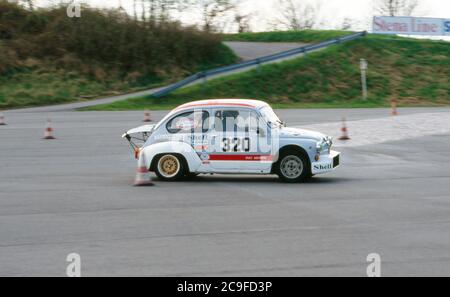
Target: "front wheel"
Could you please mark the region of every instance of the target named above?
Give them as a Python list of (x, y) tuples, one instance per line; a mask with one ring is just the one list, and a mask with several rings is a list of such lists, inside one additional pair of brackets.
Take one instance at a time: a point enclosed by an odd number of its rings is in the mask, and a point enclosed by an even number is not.
[(183, 161), (178, 155), (166, 154), (168, 155), (163, 155), (158, 158), (157, 163), (155, 170), (155, 174), (164, 181), (176, 181), (181, 179), (185, 174), (185, 166)]
[(294, 183), (303, 182), (311, 176), (310, 169), (309, 159), (301, 154), (291, 153), (283, 155), (277, 165), (276, 171), (281, 180), (288, 183)]

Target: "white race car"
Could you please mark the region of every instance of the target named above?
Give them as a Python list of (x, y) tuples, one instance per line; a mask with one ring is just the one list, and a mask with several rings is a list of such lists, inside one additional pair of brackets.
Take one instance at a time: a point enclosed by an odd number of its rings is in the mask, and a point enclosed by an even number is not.
[[(122, 136), (129, 140), (136, 153), (136, 157), (145, 155), (146, 166), (162, 180), (167, 181), (179, 180), (185, 176), (203, 174), (277, 174), (283, 181), (291, 183), (303, 181), (315, 175), (332, 171), (340, 165), (340, 153), (332, 151), (332, 139), (320, 133), (296, 128), (287, 128), (267, 103), (261, 101), (237, 99), (219, 99), (194, 102), (182, 105), (172, 111), (156, 125), (146, 125), (129, 131)], [(137, 144), (141, 140), (141, 145)]]

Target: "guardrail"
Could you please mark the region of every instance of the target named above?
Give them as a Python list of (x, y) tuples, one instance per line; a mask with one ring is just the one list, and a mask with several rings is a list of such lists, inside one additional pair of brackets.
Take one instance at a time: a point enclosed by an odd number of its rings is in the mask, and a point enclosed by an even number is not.
[(349, 41), (360, 38), (366, 35), (367, 31), (363, 31), (346, 36), (333, 39), (313, 45), (306, 46), (259, 58), (252, 60), (239, 63), (210, 70), (197, 73), (182, 80), (167, 87), (152, 94), (153, 97), (159, 98), (169, 94), (174, 91), (201, 79), (206, 80), (210, 76), (227, 73), (239, 69), (260, 65), (269, 62), (300, 54), (309, 52), (328, 47), (332, 45)]

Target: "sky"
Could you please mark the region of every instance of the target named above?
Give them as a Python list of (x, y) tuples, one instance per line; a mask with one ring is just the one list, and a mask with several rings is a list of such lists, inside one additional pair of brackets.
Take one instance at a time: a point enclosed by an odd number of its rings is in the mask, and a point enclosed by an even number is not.
[[(320, 12), (318, 16), (320, 29), (335, 29), (342, 25), (345, 18), (351, 19), (354, 24), (352, 30), (366, 30), (370, 29), (372, 17), (376, 14), (373, 9), (373, 2), (378, 0), (295, 0), (317, 5), (321, 1)], [(241, 10), (246, 13), (251, 12), (253, 16), (251, 26), (252, 31), (264, 31), (271, 30), (273, 25), (270, 25), (276, 17), (277, 11), (277, 0), (236, 0)], [(420, 6), (414, 11), (414, 16), (427, 17), (450, 18), (450, 0), (419, 0)], [(133, 0), (74, 0), (76, 1), (83, 2), (96, 7), (118, 7), (120, 2), (127, 11), (132, 12)], [(183, 22), (187, 24), (193, 24), (197, 22), (196, 17), (189, 13), (183, 13), (180, 17)], [(34, 0), (40, 5), (44, 5), (53, 2), (60, 2), (57, 0)], [(225, 31), (233, 31), (231, 24)]]

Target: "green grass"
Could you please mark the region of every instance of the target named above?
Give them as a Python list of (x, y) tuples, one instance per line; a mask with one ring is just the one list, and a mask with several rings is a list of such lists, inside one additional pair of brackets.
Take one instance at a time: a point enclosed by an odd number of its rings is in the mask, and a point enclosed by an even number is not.
[(340, 37), (347, 36), (353, 32), (346, 31), (330, 30), (325, 31), (315, 30), (303, 30), (301, 31), (283, 31), (252, 33), (228, 34), (224, 34), (223, 37), (224, 41), (237, 41), (260, 42), (295, 42), (312, 43), (316, 43), (335, 38)]
[[(63, 103), (87, 100), (102, 96), (116, 95), (125, 91), (138, 90), (141, 88), (131, 85), (127, 81), (119, 80), (97, 81), (93, 79), (75, 72), (68, 72), (50, 68), (31, 69), (25, 69), (10, 76), (0, 78), (0, 108), (11, 108), (58, 104)], [(160, 84), (156, 83), (152, 86), (159, 86)]]
[[(163, 86), (183, 78), (182, 77), (152, 76), (141, 77), (136, 79), (131, 76), (109, 75), (104, 78), (98, 78), (94, 75), (84, 73), (74, 70), (59, 67), (54, 63), (47, 61), (35, 61), (36, 65), (22, 67), (6, 75), (0, 76), (0, 109), (17, 108), (85, 101), (97, 98), (116, 95)], [(195, 66), (190, 73), (183, 73), (186, 75), (219, 66), (231, 64), (236, 62), (237, 58), (231, 50), (227, 46), (222, 46), (216, 60), (203, 63)]]
[[(81, 111), (112, 111), (135, 110), (171, 110), (182, 104), (192, 100), (175, 99), (173, 98), (167, 100), (151, 99), (143, 97), (135, 98), (129, 100), (116, 102), (114, 103), (78, 109)], [(314, 102), (308, 103), (304, 102), (293, 103), (295, 102), (287, 103), (272, 103), (271, 106), (277, 109), (288, 109), (292, 108), (311, 109), (342, 108), (368, 108), (389, 107), (388, 103), (371, 100), (365, 101), (356, 101), (343, 102)]]
[[(338, 45), (310, 54), (306, 57), (275, 64), (263, 66), (259, 72), (255, 70), (209, 81), (204, 85), (196, 85), (182, 89), (163, 98), (140, 98), (89, 108), (91, 110), (164, 109), (168, 109), (185, 102), (202, 99), (215, 98), (251, 98), (264, 100), (279, 108), (298, 107), (303, 108), (354, 107), (388, 107), (391, 99), (397, 99), (400, 106), (441, 106), (450, 104), (450, 46), (449, 42), (398, 38), (371, 35), (361, 39)], [(366, 102), (361, 99), (361, 92), (359, 62), (361, 57), (369, 60), (368, 79), (369, 98)]]
[(221, 35), (199, 30), (194, 27), (186, 27), (173, 20), (142, 21), (125, 18), (121, 10), (91, 8), (83, 5), (83, 18), (68, 18), (65, 4), (49, 6), (45, 8), (31, 10), (10, 1), (0, 0), (0, 109), (56, 104), (77, 101), (147, 89), (171, 83), (197, 72), (216, 67), (232, 64), (239, 60), (234, 53), (222, 43)]

